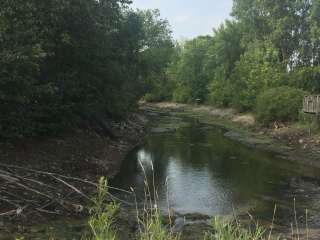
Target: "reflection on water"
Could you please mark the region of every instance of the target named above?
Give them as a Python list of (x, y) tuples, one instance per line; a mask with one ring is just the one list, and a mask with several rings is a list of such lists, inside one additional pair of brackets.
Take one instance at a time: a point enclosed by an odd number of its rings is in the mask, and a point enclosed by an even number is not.
[[(152, 184), (154, 177), (155, 187), (158, 193), (160, 206), (166, 210), (169, 202), (171, 208), (180, 213), (199, 213), (211, 215), (226, 215), (231, 214), (235, 211), (254, 211), (257, 215), (269, 218), (272, 214), (275, 202), (279, 205), (278, 217), (285, 219), (291, 217), (293, 197), (297, 196), (297, 205), (301, 205), (301, 213), (305, 207), (311, 208), (315, 206), (306, 206), (307, 196), (296, 194), (299, 190), (301, 180), (305, 173), (299, 171), (299, 166), (294, 165), (277, 158), (271, 154), (246, 147), (239, 143), (226, 138), (223, 131), (217, 128), (208, 127), (193, 121), (184, 120), (189, 123), (174, 131), (152, 133), (147, 139), (144, 144), (129, 155), (119, 175), (112, 184), (127, 189), (133, 187), (141, 198), (144, 194), (144, 181), (145, 177), (139, 162), (143, 167), (149, 183)], [(167, 121), (183, 121), (175, 118)], [(162, 127), (160, 122), (157, 128)]]

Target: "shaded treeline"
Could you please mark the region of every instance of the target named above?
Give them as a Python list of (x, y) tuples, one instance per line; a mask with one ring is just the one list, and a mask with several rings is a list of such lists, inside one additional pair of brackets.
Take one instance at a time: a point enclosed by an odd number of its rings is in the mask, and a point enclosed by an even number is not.
[[(268, 109), (270, 117), (265, 119), (263, 115), (261, 121), (267, 121), (278, 118), (284, 121), (296, 119), (298, 114), (297, 108), (301, 108), (301, 98), (304, 93), (300, 90), (320, 94), (320, 1), (314, 0), (234, 0), (231, 20), (228, 20), (217, 29), (212, 36), (202, 36), (176, 45), (176, 51), (174, 60), (167, 72), (171, 83), (166, 85), (167, 91), (161, 89), (148, 96), (150, 100), (161, 100), (167, 96), (160, 95), (162, 92), (171, 93), (167, 100), (190, 103), (198, 101), (218, 106), (232, 106), (244, 111), (256, 110), (259, 117), (259, 107), (266, 107), (269, 103), (265, 103), (265, 99), (279, 95), (279, 99), (274, 99), (275, 105)], [(279, 104), (281, 108), (294, 107), (280, 116), (276, 116), (279, 112)], [(257, 101), (261, 103), (257, 107)]]
[(97, 119), (120, 118), (135, 107), (136, 103), (150, 86), (150, 79), (159, 79), (163, 78), (173, 51), (173, 47), (170, 31), (166, 20), (161, 19), (158, 11), (143, 11), (130, 9), (130, 0), (51, 0), (3, 0), (0, 4), (0, 137), (5, 138), (54, 134), (61, 132), (67, 128), (79, 126), (83, 120), (91, 122)]
[[(214, 31), (213, 36), (203, 36), (181, 43), (173, 43), (168, 22), (162, 19), (158, 11), (143, 11), (130, 9), (130, 0), (44, 0), (3, 0), (0, 4), (0, 138), (56, 134), (68, 128), (101, 119), (120, 118), (135, 107), (136, 103), (143, 95), (147, 101), (171, 100), (179, 102), (201, 102), (219, 106), (232, 106), (244, 111), (256, 110), (262, 121), (266, 122), (278, 119), (284, 121), (297, 119), (302, 97), (305, 92), (320, 93), (320, 2), (315, 0), (234, 0), (232, 19), (227, 21)], [(271, 104), (269, 98), (276, 98)], [(278, 115), (281, 109), (288, 109)], [(267, 116), (265, 109), (268, 105)]]

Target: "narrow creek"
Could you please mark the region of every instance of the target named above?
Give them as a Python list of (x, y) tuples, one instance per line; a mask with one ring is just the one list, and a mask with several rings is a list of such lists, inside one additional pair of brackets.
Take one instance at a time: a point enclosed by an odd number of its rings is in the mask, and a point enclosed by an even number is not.
[[(273, 216), (275, 204), (277, 204), (276, 225), (288, 228), (294, 220), (294, 198), (296, 202), (296, 209), (300, 226), (305, 226), (305, 210), (309, 209), (308, 223), (311, 228), (320, 228), (320, 183), (320, 175), (317, 169), (304, 167), (286, 160), (274, 154), (259, 150), (253, 147), (248, 147), (237, 141), (226, 137), (226, 130), (216, 126), (199, 122), (196, 118), (182, 116), (174, 114), (166, 114), (158, 117), (153, 123), (150, 131), (143, 144), (132, 151), (123, 163), (121, 171), (111, 183), (112, 186), (127, 190), (134, 188), (139, 205), (145, 197), (145, 178), (149, 183), (151, 189), (156, 189), (159, 206), (165, 213), (169, 207), (175, 214), (183, 215), (230, 216), (235, 214), (241, 217), (249, 213), (261, 222), (270, 223)], [(78, 221), (65, 220), (44, 226), (39, 229), (35, 228), (35, 237), (29, 239), (45, 239), (52, 234), (58, 239), (79, 239), (86, 224), (83, 220)], [(132, 195), (117, 194), (119, 198), (127, 202), (133, 203)], [(0, 239), (13, 239), (9, 236), (2, 238), (0, 233)]]
[(178, 117), (173, 115), (160, 118), (153, 126), (143, 145), (135, 149), (127, 158), (123, 165), (121, 172), (113, 182), (115, 186), (125, 189), (134, 188), (138, 198), (143, 198), (144, 192), (144, 180), (146, 174), (149, 184), (154, 183), (158, 196), (158, 204), (165, 212), (168, 206), (177, 214), (202, 214), (212, 216), (220, 215), (224, 216), (233, 214), (244, 215), (248, 212), (257, 219), (264, 221), (271, 221), (276, 203), (277, 207), (276, 222), (281, 225), (288, 226), (294, 221), (294, 210), (295, 206), (301, 225), (305, 220), (305, 209), (309, 210), (308, 224), (319, 228), (319, 218), (320, 203), (316, 200), (320, 198), (319, 172), (311, 168), (306, 168), (290, 162), (274, 154), (248, 147), (225, 136), (226, 130), (210, 125), (201, 123), (197, 120), (192, 118)]

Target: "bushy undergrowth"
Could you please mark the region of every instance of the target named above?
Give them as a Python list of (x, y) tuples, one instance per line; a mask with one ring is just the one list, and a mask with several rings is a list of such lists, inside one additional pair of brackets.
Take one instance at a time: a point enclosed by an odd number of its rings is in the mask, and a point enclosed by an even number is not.
[(296, 121), (299, 117), (299, 113), (302, 108), (302, 102), (303, 96), (307, 93), (302, 90), (290, 87), (282, 86), (284, 87), (273, 88), (266, 91), (259, 95), (257, 102), (256, 110), (257, 116), (258, 121), (264, 124), (268, 124), (274, 121), (279, 121), (283, 122)]
[(143, 99), (147, 102), (151, 103), (154, 102), (160, 102), (162, 100), (161, 97), (155, 94), (149, 93), (147, 93), (144, 97)]

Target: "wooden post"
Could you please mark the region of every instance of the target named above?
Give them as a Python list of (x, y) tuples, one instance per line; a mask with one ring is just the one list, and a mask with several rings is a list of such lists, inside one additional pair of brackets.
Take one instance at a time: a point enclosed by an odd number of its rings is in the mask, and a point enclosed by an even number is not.
[(303, 111), (306, 113), (315, 115), (315, 117), (313, 121), (315, 123), (313, 123), (317, 129), (320, 129), (320, 95), (308, 95), (310, 96), (305, 96), (303, 102)]

